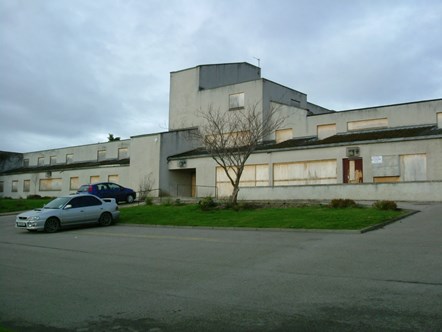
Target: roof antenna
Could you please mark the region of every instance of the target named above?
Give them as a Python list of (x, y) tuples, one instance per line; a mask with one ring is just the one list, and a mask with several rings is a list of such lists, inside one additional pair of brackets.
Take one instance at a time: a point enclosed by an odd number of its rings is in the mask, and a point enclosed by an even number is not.
[(261, 68), (260, 65), (260, 58), (254, 57), (252, 57), (258, 61), (258, 67)]

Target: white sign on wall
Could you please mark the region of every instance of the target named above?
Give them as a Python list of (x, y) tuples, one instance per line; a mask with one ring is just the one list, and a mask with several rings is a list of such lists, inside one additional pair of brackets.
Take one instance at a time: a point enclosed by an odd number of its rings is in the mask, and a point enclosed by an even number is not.
[(383, 157), (381, 156), (372, 156), (371, 159), (371, 163), (374, 164), (382, 164), (383, 162)]

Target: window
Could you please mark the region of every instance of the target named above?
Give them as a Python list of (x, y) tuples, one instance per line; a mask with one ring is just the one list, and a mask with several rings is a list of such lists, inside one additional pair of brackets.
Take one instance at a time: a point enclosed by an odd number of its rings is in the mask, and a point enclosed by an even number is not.
[(43, 166), (44, 164), (44, 157), (38, 157), (38, 166)]
[(437, 120), (438, 128), (442, 128), (442, 111), (441, 113), (437, 113)]
[(12, 183), (12, 190), (10, 191), (14, 192), (18, 192), (18, 180), (13, 180)]
[(119, 148), (118, 151), (118, 159), (124, 159), (128, 158), (128, 148)]
[(321, 140), (334, 135), (336, 134), (336, 124), (326, 124), (324, 125), (318, 125), (317, 128), (317, 135), (319, 140)]
[(77, 190), (79, 187), (79, 177), (71, 177), (70, 180), (70, 190)]
[(317, 161), (294, 162), (290, 163), (275, 163), (273, 167), (273, 177), (275, 186), (298, 185), (330, 184), (337, 183), (337, 160), (319, 160)]
[(281, 142), (286, 141), (293, 138), (293, 131), (290, 127), (289, 129), (284, 129), (276, 130), (275, 133), (275, 137), (276, 143), (280, 143)]
[(71, 206), (72, 204), (72, 208), (77, 208), (84, 207), (101, 205), (102, 204), (100, 200), (92, 196), (79, 196), (81, 197), (76, 197), (72, 199), (69, 203)]
[(108, 182), (112, 182), (117, 183), (119, 182), (119, 175), (109, 175), (108, 178)]
[(23, 159), (23, 167), (27, 168), (28, 166), (29, 168), (29, 159)]
[(378, 119), (372, 119), (366, 120), (352, 121), (347, 123), (348, 130), (350, 131), (359, 130), (363, 130), (377, 128), (383, 128), (388, 127), (388, 118), (380, 118)]
[[(269, 166), (266, 164), (257, 164), (255, 165), (245, 165), (242, 176), (240, 180), (240, 187), (248, 187), (269, 186)], [(219, 197), (225, 197), (231, 195), (233, 188), (223, 168), (218, 166), (216, 169), (216, 184)], [(228, 173), (234, 176), (234, 169), (230, 168)]]
[(30, 180), (24, 180), (23, 185), (23, 192), (30, 192)]
[(96, 183), (100, 181), (100, 176), (90, 176), (90, 184)]
[(412, 155), (400, 155), (401, 161), (401, 173), (403, 181), (423, 181), (427, 180), (427, 165), (426, 154), (416, 154)]
[(4, 192), (4, 181), (0, 181), (0, 192)]
[(39, 184), (39, 190), (42, 191), (61, 191), (62, 185), (62, 179), (60, 178), (55, 178), (53, 179), (40, 179)]
[(244, 108), (244, 93), (236, 93), (238, 94), (233, 94), (229, 95), (229, 109), (232, 110)]
[(56, 156), (50, 156), (50, 165), (55, 165), (57, 163), (57, 159)]
[(66, 154), (66, 164), (70, 164), (73, 163), (73, 154)]
[(102, 161), (106, 159), (106, 150), (98, 150), (97, 155), (97, 159), (98, 161)]

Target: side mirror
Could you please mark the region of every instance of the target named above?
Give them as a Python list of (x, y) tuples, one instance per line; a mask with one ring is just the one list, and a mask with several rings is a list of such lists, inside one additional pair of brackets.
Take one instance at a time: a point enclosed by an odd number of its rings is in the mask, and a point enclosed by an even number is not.
[(73, 205), (69, 204), (67, 205), (66, 205), (64, 209), (69, 209), (73, 207), (71, 206)]

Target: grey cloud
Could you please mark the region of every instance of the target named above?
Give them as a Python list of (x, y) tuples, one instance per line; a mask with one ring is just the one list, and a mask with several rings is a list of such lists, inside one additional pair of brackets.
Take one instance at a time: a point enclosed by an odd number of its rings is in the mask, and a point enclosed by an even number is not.
[(255, 56), (260, 58), (264, 77), (307, 93), (311, 101), (336, 110), (390, 103), (442, 97), (441, 24), (442, 5), (436, 0), (423, 2), (341, 1), (337, 3), (320, 1), (185, 1), (152, 1), (80, 0), (76, 1), (56, 0), (32, 1), (0, 0), (0, 131), (2, 136), (0, 150), (30, 151), (106, 140), (108, 132), (122, 137), (166, 130), (168, 114), (169, 72), (206, 63), (241, 61), (257, 63)]

